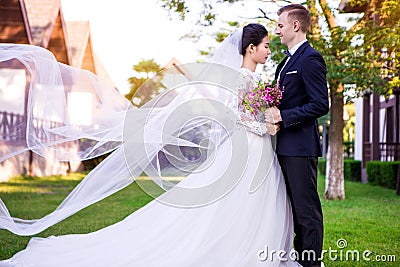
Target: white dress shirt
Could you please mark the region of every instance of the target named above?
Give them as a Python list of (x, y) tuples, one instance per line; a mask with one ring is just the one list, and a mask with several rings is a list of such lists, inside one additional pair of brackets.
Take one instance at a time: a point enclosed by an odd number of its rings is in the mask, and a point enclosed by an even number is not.
[[(297, 44), (289, 50), (290, 55), (294, 55), (294, 54), (301, 45), (303, 44), (307, 41), (306, 39), (302, 41)], [(282, 71), (285, 67), (289, 60), (290, 60), (291, 56), (288, 56), (286, 61), (282, 68), (281, 69), (278, 75), (278, 82), (280, 79), (281, 73)]]

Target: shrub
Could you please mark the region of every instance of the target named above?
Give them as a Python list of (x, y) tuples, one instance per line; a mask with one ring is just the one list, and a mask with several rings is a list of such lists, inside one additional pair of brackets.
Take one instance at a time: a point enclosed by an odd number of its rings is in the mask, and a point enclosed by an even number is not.
[(349, 159), (345, 159), (344, 162), (344, 179), (350, 181), (361, 182), (361, 161), (357, 160)]
[[(344, 179), (350, 181), (362, 182), (361, 181), (361, 161), (357, 160), (349, 159), (344, 159)], [(318, 169), (321, 175), (324, 176), (326, 175), (326, 159), (322, 158), (319, 158), (318, 163)]]
[(391, 189), (396, 189), (398, 169), (400, 166), (400, 161), (390, 162), (372, 161), (368, 161), (370, 162), (366, 162), (366, 170), (368, 183), (385, 187)]
[(90, 171), (92, 170), (103, 161), (106, 157), (110, 155), (112, 153), (107, 153), (102, 155), (86, 160), (82, 161), (82, 163), (84, 167), (84, 171)]
[(318, 161), (318, 171), (319, 171), (321, 175), (325, 176), (326, 174), (326, 159), (324, 158), (319, 158)]

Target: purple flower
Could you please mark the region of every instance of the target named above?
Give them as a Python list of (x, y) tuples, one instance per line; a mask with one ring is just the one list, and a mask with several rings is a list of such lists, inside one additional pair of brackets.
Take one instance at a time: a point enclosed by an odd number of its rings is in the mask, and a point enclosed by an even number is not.
[(281, 90), (278, 85), (277, 81), (273, 81), (270, 85), (269, 83), (264, 83), (260, 81), (256, 87), (252, 90), (245, 93), (242, 104), (248, 110), (255, 115), (261, 108), (265, 108), (268, 106), (275, 106), (279, 105), (282, 97), (282, 93), (283, 89)]

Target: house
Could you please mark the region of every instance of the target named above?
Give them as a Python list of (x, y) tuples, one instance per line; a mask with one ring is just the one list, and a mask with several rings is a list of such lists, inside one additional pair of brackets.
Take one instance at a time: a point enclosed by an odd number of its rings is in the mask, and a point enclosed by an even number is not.
[[(65, 21), (60, 0), (5, 0), (0, 2), (0, 43), (6, 43), (27, 44), (39, 46), (47, 49), (52, 52), (57, 60), (62, 63), (91, 71), (106, 80), (115, 88), (110, 78), (93, 50), (89, 22), (85, 21)], [(29, 78), (21, 64), (0, 65), (0, 146), (2, 153), (17, 151), (24, 147), (26, 127), (26, 107), (27, 93), (29, 86)], [(70, 171), (75, 171), (81, 168), (81, 162), (61, 162), (41, 157), (30, 151), (25, 152), (0, 162), (0, 181), (4, 181), (15, 175), (21, 174), (41, 176), (46, 175), (64, 174)], [(72, 151), (80, 145), (76, 142), (67, 145)], [(58, 123), (54, 121), (48, 123)], [(0, 158), (5, 154), (0, 154)]]
[[(373, 160), (388, 161), (396, 161), (400, 160), (400, 127), (399, 123), (400, 113), (400, 104), (399, 102), (400, 88), (393, 88), (393, 94), (386, 98), (376, 93), (365, 92), (363, 97), (355, 100), (356, 110), (355, 136), (354, 153), (354, 159), (362, 161), (362, 182), (367, 182), (366, 173), (366, 162)], [(349, 5), (347, 0), (342, 0), (339, 6), (340, 12), (349, 13), (357, 13), (364, 12), (366, 8), (366, 3), (360, 3), (357, 5)], [(392, 65), (391, 69), (399, 72), (395, 73), (391, 73), (389, 78), (400, 75), (400, 68)], [(381, 54), (384, 54), (383, 49)]]

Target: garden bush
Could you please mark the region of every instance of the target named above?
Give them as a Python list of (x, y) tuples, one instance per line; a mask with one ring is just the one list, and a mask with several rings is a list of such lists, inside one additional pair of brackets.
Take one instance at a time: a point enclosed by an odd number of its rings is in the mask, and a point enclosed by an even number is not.
[[(349, 159), (344, 159), (344, 179), (350, 181), (355, 181), (360, 182), (361, 180), (361, 161), (357, 160)], [(326, 159), (322, 158), (319, 158), (318, 163), (318, 169), (321, 175), (325, 176), (326, 174)]]
[(357, 160), (349, 159), (345, 159), (344, 162), (344, 179), (348, 181), (352, 181), (361, 182), (361, 161)]
[(391, 189), (396, 189), (397, 177), (398, 173), (398, 169), (400, 166), (400, 161), (389, 162), (375, 161), (366, 162), (366, 170), (368, 183), (385, 187)]

